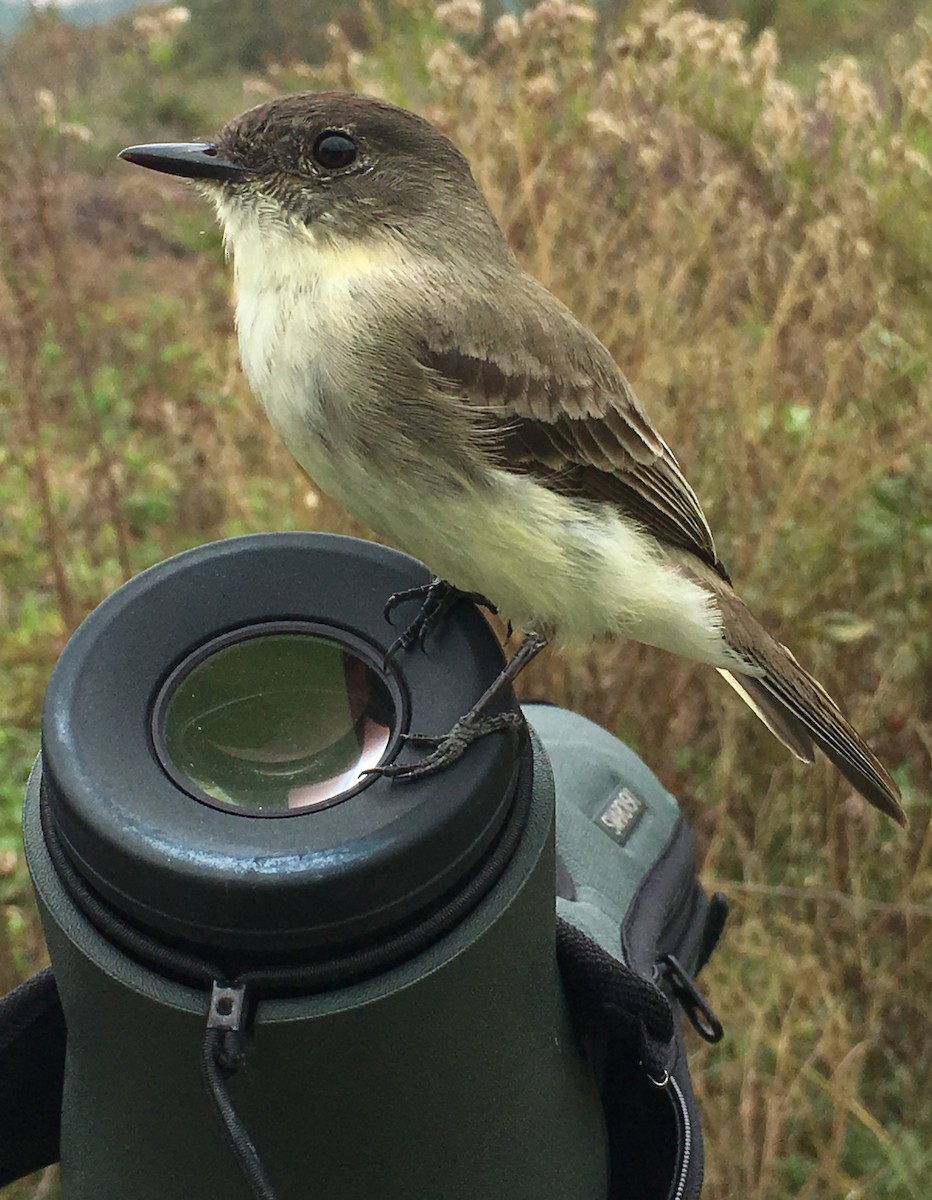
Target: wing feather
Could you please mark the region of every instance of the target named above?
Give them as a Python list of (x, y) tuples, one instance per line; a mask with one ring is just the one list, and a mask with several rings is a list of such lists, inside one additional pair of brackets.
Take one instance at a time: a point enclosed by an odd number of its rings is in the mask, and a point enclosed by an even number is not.
[(452, 390), (475, 407), (495, 465), (540, 476), (553, 490), (575, 498), (614, 505), (659, 540), (691, 552), (727, 580), (704, 513), (670, 449), (655, 430), (610, 354), (552, 295), (526, 275), (501, 281), (501, 288), (533, 289), (534, 297), (482, 296), (466, 296), (449, 319), (432, 310), (421, 323), (426, 335), (418, 356), (444, 390)]

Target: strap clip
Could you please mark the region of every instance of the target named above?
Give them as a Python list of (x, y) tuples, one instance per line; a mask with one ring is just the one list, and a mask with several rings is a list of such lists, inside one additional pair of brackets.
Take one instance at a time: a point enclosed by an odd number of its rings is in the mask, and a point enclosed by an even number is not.
[(706, 1041), (713, 1044), (719, 1042), (724, 1035), (724, 1029), (719, 1019), (709, 1003), (697, 987), (693, 979), (678, 959), (672, 954), (666, 954), (661, 959), (662, 972), (668, 980), (674, 995), (679, 1002), (697, 1033)]
[(246, 1008), (246, 984), (227, 985), (214, 980), (212, 986), (206, 1028), (237, 1032), (242, 1031)]

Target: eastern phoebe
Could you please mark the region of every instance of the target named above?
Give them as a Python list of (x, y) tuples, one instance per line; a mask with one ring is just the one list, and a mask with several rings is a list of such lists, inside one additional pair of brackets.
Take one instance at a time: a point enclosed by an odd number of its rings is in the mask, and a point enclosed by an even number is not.
[[(801, 759), (812, 762), (816, 744), (871, 803), (904, 824), (897, 784), (823, 689), (758, 622), (734, 592), (697, 498), (609, 353), (515, 258), (460, 151), (427, 120), (379, 100), (339, 92), (283, 97), (248, 111), (225, 125), (214, 143), (137, 146), (121, 152), (131, 162), (195, 180), (216, 208), (235, 267), (240, 355), (251, 386), (295, 458), (326, 493), (371, 528), (428, 564), (443, 580), (490, 598), (506, 618), (528, 630), (585, 639), (616, 633), (717, 667), (771, 730)], [(460, 752), (477, 725), (466, 720), (445, 747)], [(545, 641), (539, 636), (528, 639), (511, 674)]]

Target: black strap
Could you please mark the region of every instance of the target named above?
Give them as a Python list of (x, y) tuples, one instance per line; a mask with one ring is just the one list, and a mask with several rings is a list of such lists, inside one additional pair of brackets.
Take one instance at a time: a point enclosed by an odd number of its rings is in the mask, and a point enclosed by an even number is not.
[(23, 983), (0, 999), (0, 1180), (1, 1186), (58, 1161), (66, 1030), (57, 987), (50, 967)]
[(587, 1031), (598, 1030), (611, 1057), (636, 1055), (652, 1079), (662, 1082), (669, 1069), (674, 1032), (674, 1018), (670, 1002), (659, 988), (606, 952), (598, 944), (567, 921), (557, 919), (557, 957), (567, 998), (577, 1024)]
[(702, 1138), (677, 1011), (678, 1005), (656, 984), (624, 964), (567, 921), (557, 920), (557, 955), (564, 987), (582, 1041), (599, 1072), (609, 1145), (611, 1167), (609, 1200), (699, 1200), (703, 1174)]

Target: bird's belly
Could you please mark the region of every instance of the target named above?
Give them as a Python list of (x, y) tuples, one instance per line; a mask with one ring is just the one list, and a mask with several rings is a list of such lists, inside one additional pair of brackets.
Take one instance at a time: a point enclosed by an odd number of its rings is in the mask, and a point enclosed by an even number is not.
[[(579, 598), (572, 595), (583, 582), (567, 574), (566, 551), (527, 512), (516, 511), (514, 502), (493, 479), (488, 486), (472, 486), (442, 491), (426, 487), (416, 470), (401, 471), (389, 464), (359, 457), (346, 441), (334, 442), (332, 427), (315, 431), (306, 414), (299, 419), (290, 408), (264, 401), (271, 421), (298, 462), (326, 495), (381, 537), (425, 563), (433, 573), (467, 591), (478, 591), (492, 601), (508, 619), (520, 626), (556, 628), (557, 614), (569, 606), (580, 613)], [(589, 637), (605, 631), (604, 614), (583, 635)]]
[(614, 634), (633, 638), (718, 666), (735, 665), (725, 646), (707, 593), (668, 564), (646, 537), (609, 510), (588, 510), (532, 481), (492, 470), (486, 483), (445, 494), (426, 489), (417, 478), (374, 469), (372, 463), (306, 446), (298, 459), (326, 494), (385, 539), (425, 563), (433, 573), (466, 591), (481, 592), (517, 627), (535, 629), (578, 642)]

